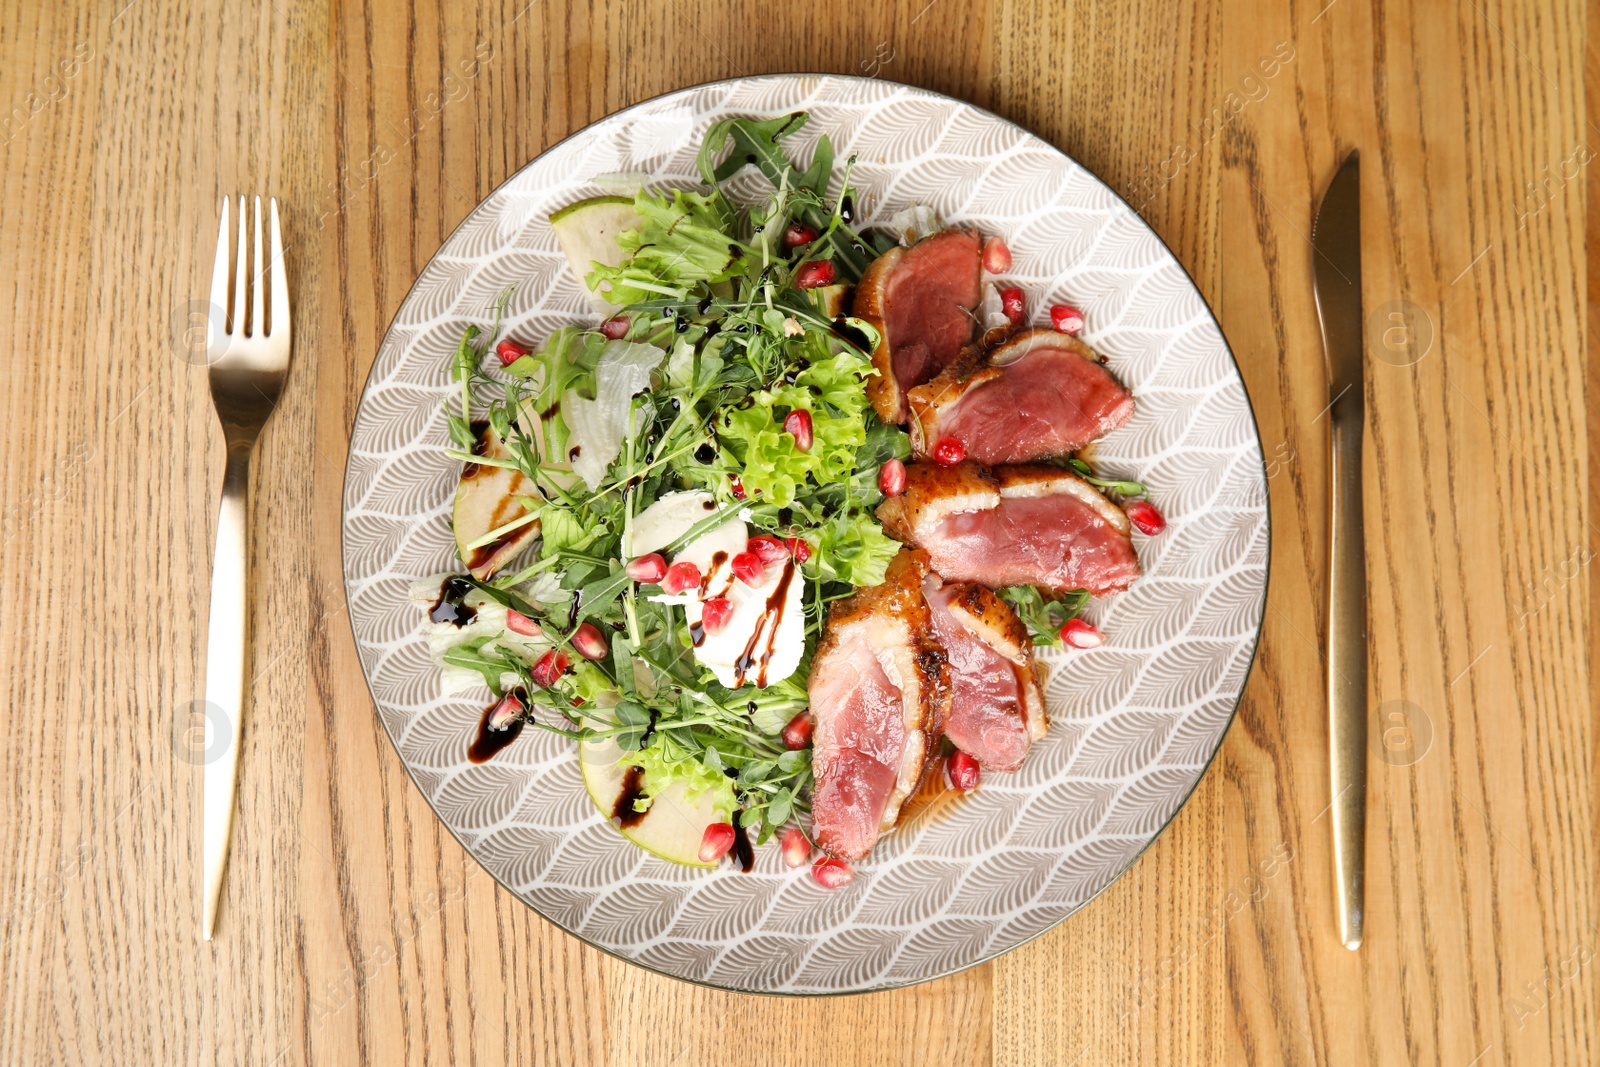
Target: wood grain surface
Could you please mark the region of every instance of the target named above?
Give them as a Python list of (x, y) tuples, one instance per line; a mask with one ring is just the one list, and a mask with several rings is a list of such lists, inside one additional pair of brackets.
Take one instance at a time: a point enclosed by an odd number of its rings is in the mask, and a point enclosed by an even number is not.
[[(1573, 0), (1084, 2), (933, 0), (924, 6), (531, 0), (441, 3), (0, 0), (0, 416), (0, 664), (7, 713), (0, 778), (0, 1064), (1037, 1064), (1591, 1064), (1600, 1062), (1592, 584), (1600, 445), (1586, 402), (1600, 383), (1586, 245), (1600, 139), (1594, 12)], [(1239, 714), (1216, 762), (1171, 828), (1123, 879), (1055, 931), (993, 963), (903, 992), (802, 1001), (720, 993), (652, 975), (583, 946), (501, 890), (443, 830), (403, 771), (371, 708), (345, 618), (337, 538), (346, 438), (378, 338), (421, 266), (477, 200), (549, 144), (623, 105), (715, 77), (789, 70), (865, 73), (946, 91), (1014, 119), (1070, 152), (1132, 201), (1188, 267), (1228, 333), (1255, 405), (1271, 474), (1272, 574), (1264, 641)], [(221, 447), (204, 379), (184, 337), (207, 290), (218, 197), (243, 190), (281, 197), (296, 321), (290, 385), (256, 456), (252, 510), (252, 688), (233, 858), (216, 942), (198, 941), (200, 773), (192, 752)], [(1339, 158), (1363, 151), (1369, 415), (1367, 496), (1373, 722), (1366, 947), (1347, 953), (1333, 927), (1321, 656), (1326, 511), (1325, 378), (1310, 287), (1310, 214)]]

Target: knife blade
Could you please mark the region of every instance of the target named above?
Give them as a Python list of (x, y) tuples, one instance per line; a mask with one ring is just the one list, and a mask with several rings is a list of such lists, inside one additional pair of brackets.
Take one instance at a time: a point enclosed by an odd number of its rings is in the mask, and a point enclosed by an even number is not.
[(1364, 422), (1364, 379), (1358, 152), (1351, 150), (1325, 192), (1312, 229), (1314, 288), (1329, 383), (1330, 525), (1326, 679), (1330, 751), (1331, 818), (1336, 900), (1341, 942), (1351, 950), (1359, 949), (1363, 936), (1367, 721), (1367, 616), (1362, 497), (1362, 457)]

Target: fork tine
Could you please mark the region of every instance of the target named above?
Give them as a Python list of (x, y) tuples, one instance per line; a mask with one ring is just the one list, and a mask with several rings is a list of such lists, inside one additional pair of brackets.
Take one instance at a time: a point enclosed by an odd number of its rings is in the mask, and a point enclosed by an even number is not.
[(226, 334), (229, 309), (229, 246), (230, 198), (225, 197), (222, 201), (218, 243), (215, 255), (208, 313), (210, 332), (208, 344)]
[(234, 298), (232, 310), (232, 334), (236, 336), (244, 336), (249, 308), (246, 289), (247, 277), (247, 234), (245, 210), (245, 198), (240, 195), (239, 222), (237, 229), (237, 239), (236, 264), (234, 278)]
[(274, 335), (282, 334), (286, 341), (289, 337), (290, 321), (290, 308), (276, 197), (269, 198), (270, 232), (270, 287), (272, 296), (271, 313), (271, 329)]
[(253, 243), (254, 265), (255, 269), (252, 297), (251, 337), (260, 338), (264, 333), (264, 319), (266, 308), (266, 300), (264, 285), (261, 199), (258, 195), (253, 198), (254, 216)]

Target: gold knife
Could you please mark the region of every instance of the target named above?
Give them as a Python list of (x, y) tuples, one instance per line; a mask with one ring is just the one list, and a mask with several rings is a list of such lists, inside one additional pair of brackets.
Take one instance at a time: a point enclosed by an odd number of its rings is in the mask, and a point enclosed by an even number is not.
[(1329, 381), (1330, 467), (1330, 543), (1328, 591), (1327, 670), (1331, 789), (1331, 817), (1336, 898), (1341, 942), (1352, 951), (1360, 947), (1363, 932), (1367, 733), (1367, 616), (1362, 493), (1362, 462), (1364, 419), (1364, 383), (1358, 152), (1351, 151), (1329, 184), (1312, 228), (1314, 287)]

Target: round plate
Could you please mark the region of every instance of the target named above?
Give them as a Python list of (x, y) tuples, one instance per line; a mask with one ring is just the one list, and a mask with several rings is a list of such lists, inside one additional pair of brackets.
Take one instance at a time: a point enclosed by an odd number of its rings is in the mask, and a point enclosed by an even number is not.
[[(730, 80), (674, 92), (616, 113), (552, 147), (483, 200), (428, 263), (398, 311), (377, 356), (354, 424), (344, 492), (343, 555), (351, 622), (375, 706), (407, 769), (445, 826), (499, 882), (551, 921), (599, 948), (659, 972), (734, 990), (815, 994), (865, 991), (925, 981), (991, 958), (1044, 932), (1105, 888), (1149, 845), (1196, 786), (1230, 724), (1254, 656), (1265, 602), (1269, 538), (1264, 458), (1243, 383), (1219, 327), (1186, 273), (1160, 239), (1101, 181), (1051, 145), (994, 115), (952, 98), (886, 81), (833, 76), (781, 75)], [(1101, 471), (1145, 481), (1170, 524), (1162, 535), (1137, 541), (1146, 574), (1131, 590), (1088, 609), (1108, 639), (1100, 650), (1044, 654), (1051, 728), (1016, 774), (989, 773), (972, 797), (941, 797), (886, 835), (843, 890), (828, 891), (783, 863), (775, 842), (759, 850), (754, 873), (693, 870), (662, 862), (625, 841), (586, 796), (570, 742), (531, 730), (487, 765), (470, 764), (466, 753), (489, 692), (444, 698), (428, 654), (423, 614), (407, 595), (418, 578), (457, 567), (448, 515), (461, 464), (445, 457), (449, 358), (466, 323), (489, 324), (491, 303), (512, 286), (507, 325), (518, 338), (540, 339), (561, 324), (596, 321), (546, 219), (554, 209), (603, 191), (593, 177), (640, 171), (652, 186), (696, 186), (695, 154), (708, 125), (725, 115), (773, 116), (800, 109), (812, 119), (786, 146), (802, 163), (825, 132), (841, 161), (855, 153), (859, 211), (869, 223), (917, 202), (1007, 239), (1036, 319), (1055, 301), (1082, 308), (1090, 340), (1138, 398), (1137, 415), (1095, 449)], [(730, 188), (754, 201), (765, 185), (748, 170)]]

